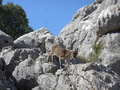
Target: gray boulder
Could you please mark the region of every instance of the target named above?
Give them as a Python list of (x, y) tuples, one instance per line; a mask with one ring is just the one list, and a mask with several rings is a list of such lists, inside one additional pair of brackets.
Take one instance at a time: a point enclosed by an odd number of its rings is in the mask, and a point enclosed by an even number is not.
[(105, 0), (103, 0), (95, 0), (94, 4), (98, 4), (103, 3), (101, 2)]
[(28, 48), (24, 49), (6, 49), (2, 50), (2, 52), (0, 54), (2, 58), (4, 61), (4, 66), (6, 64), (5, 70), (6, 68), (5, 72), (7, 77), (11, 76), (13, 71), (14, 71), (15, 67), (19, 65), (19, 63), (23, 61), (28, 58), (29, 53), (30, 54), (32, 59), (34, 59), (34, 60), (38, 58), (40, 53), (41, 54), (42, 54), (41, 50), (35, 48), (31, 49), (26, 49)]
[(3, 47), (12, 46), (14, 46), (14, 43), (13, 38), (2, 31), (0, 29), (0, 51), (1, 51)]
[(36, 87), (31, 90), (40, 90), (39, 86)]
[(52, 35), (46, 28), (42, 28), (36, 31), (34, 31), (30, 33), (24, 35), (20, 37), (14, 41), (16, 49), (17, 48), (26, 48), (39, 47), (43, 48), (43, 51), (46, 51), (44, 49), (46, 48), (44, 47), (43, 47), (45, 43), (46, 38), (52, 36)]
[(49, 29), (43, 28), (40, 29), (36, 31), (34, 31), (30, 33), (24, 35), (20, 37), (14, 41), (15, 45), (15, 48), (39, 48), (44, 52), (49, 52), (52, 45), (52, 44), (56, 43), (54, 44), (59, 44), (64, 45), (61, 43), (63, 43), (61, 39), (59, 37), (55, 37), (47, 30)]
[(3, 58), (0, 58), (0, 70), (3, 71), (5, 70), (5, 66), (6, 66), (4, 61)]
[[(42, 68), (38, 66), (38, 67), (35, 67), (34, 63), (35, 65), (35, 61), (31, 59), (27, 59), (25, 60), (18, 65), (13, 72), (13, 74), (12, 74), (15, 78), (17, 82), (17, 85), (20, 90), (25, 90), (26, 89), (30, 90), (34, 87), (38, 85), (36, 81), (36, 78), (38, 74), (42, 74)], [(36, 72), (36, 68), (38, 69), (39, 68), (39, 72)]]
[(0, 84), (0, 90), (19, 90), (17, 88), (8, 81), (7, 80), (1, 81), (0, 79), (0, 82), (3, 82), (1, 83)]
[(46, 63), (47, 61), (46, 55), (42, 54), (44, 55), (41, 55), (35, 60), (31, 58), (31, 55), (29, 55), (28, 59), (26, 59), (23, 61), (17, 66), (16, 67), (12, 74), (15, 78), (17, 82), (17, 85), (20, 90), (24, 90), (26, 89), (30, 90), (35, 87), (38, 86), (37, 78), (43, 74), (48, 73), (55, 73), (57, 70), (57, 66), (51, 63)]
[[(55, 75), (48, 73), (50, 74), (44, 74), (39, 76), (37, 81), (39, 85), (40, 90), (42, 89), (43, 90), (106, 90), (104, 89), (111, 90), (120, 90), (120, 80), (118, 75), (111, 71), (111, 72), (105, 68), (104, 68), (101, 66), (93, 63), (92, 65), (90, 64), (85, 64), (79, 65), (81, 64), (75, 65), (71, 65), (68, 67), (63, 69), (59, 69), (56, 73)], [(98, 68), (99, 66), (99, 70), (98, 70), (94, 68)], [(85, 68), (86, 68), (86, 71), (82, 70)]]
[(0, 80), (2, 82), (1, 84), (0, 82), (0, 90), (18, 90), (14, 85), (9, 82), (11, 81), (5, 80), (1, 80), (3, 81)]
[[(64, 42), (64, 46), (65, 44), (66, 48), (72, 49), (77, 47), (79, 49), (79, 53), (82, 57), (85, 53), (86, 56), (90, 53), (92, 52), (92, 45), (99, 39), (98, 35), (103, 32), (105, 34), (107, 32), (112, 31), (110, 30), (113, 25), (117, 27), (119, 27), (119, 12), (117, 12), (119, 8), (118, 4), (119, 5), (120, 4), (119, 0), (114, 1), (116, 0), (108, 1), (110, 0), (105, 0), (100, 4), (95, 4), (97, 5), (92, 4), (84, 7), (78, 10), (77, 12), (73, 17), (73, 21), (66, 25), (61, 31), (59, 36)], [(87, 10), (89, 11), (90, 9), (91, 13), (87, 13), (84, 15), (79, 15), (81, 14), (85, 14), (81, 11), (87, 12)], [(112, 29), (113, 32), (116, 32), (116, 29)], [(95, 9), (91, 9), (91, 7), (95, 7)], [(77, 17), (74, 21), (74, 16), (75, 18), (77, 15)], [(109, 28), (107, 31), (104, 29)], [(103, 30), (99, 28), (103, 27)], [(106, 22), (105, 24), (104, 20), (104, 18)], [(105, 17), (105, 15), (107, 15), (106, 18)], [(87, 9), (82, 9), (85, 8)], [(105, 12), (107, 13), (102, 13)], [(111, 14), (108, 13), (110, 12)], [(117, 18), (117, 23), (116, 21)], [(115, 13), (112, 13), (113, 12)], [(105, 27), (107, 28), (104, 28)]]
[(56, 65), (52, 63), (44, 63), (42, 66), (44, 74), (45, 73), (51, 73), (55, 74), (55, 73), (57, 70), (58, 69)]
[(111, 33), (114, 32), (119, 32), (120, 30), (119, 31), (120, 23), (120, 18), (119, 20), (120, 14), (120, 5), (118, 4), (119, 5), (114, 5), (109, 7), (106, 9), (101, 11), (100, 15), (98, 16), (97, 25), (98, 27), (97, 34), (100, 36), (104, 35), (111, 32)]
[[(68, 68), (64, 70), (64, 69), (60, 72), (62, 73), (57, 73), (56, 71), (56, 75), (60, 78), (58, 80), (58, 84), (56, 88), (56, 90), (66, 89), (67, 90), (72, 90), (70, 89), (77, 90), (93, 90), (91, 89), (96, 90), (106, 90), (104, 89), (112, 90), (114, 87), (114, 90), (117, 89), (115, 90), (119, 90), (119, 86), (120, 87), (118, 83), (119, 83), (118, 77), (119, 79), (119, 76), (112, 74), (108, 73), (108, 72), (102, 70), (102, 68), (100, 73), (99, 71), (92, 69), (87, 69), (87, 71), (83, 71), (83, 68), (87, 68), (86, 66), (90, 67), (89, 66), (91, 65), (87, 64), (89, 65), (85, 64), (82, 64), (84, 65), (79, 65), (71, 66)], [(111, 77), (115, 77), (113, 76), (117, 77), (113, 79), (115, 80), (110, 80), (114, 78)], [(98, 65), (93, 65), (98, 67), (100, 68), (102, 67), (96, 66)], [(117, 82), (115, 81), (117, 80), (118, 80)], [(117, 83), (115, 84), (114, 82), (115, 82)], [(110, 76), (111, 78), (109, 78)], [(110, 84), (112, 85), (109, 85)]]
[(73, 17), (73, 21), (77, 19), (79, 16), (79, 19), (85, 19), (86, 17), (89, 18), (87, 16), (89, 15), (97, 9), (97, 5), (87, 5), (89, 6), (85, 6), (79, 9)]
[(14, 69), (19, 63), (20, 62), (18, 57), (19, 57), (20, 50), (19, 50), (5, 49), (3, 50), (2, 50), (1, 54), (0, 52), (1, 57), (4, 61), (5, 69), (5, 74), (7, 77), (11, 76)]
[(57, 80), (55, 76), (53, 74), (49, 73), (49, 74), (40, 75), (38, 78), (37, 82), (38, 82), (40, 89), (41, 90), (55, 90), (55, 86), (57, 85)]
[(15, 83), (11, 83), (9, 79), (8, 81), (5, 75), (4, 75), (3, 71), (0, 70), (0, 90), (9, 90), (7, 89), (13, 90), (17, 90), (17, 89), (14, 84)]
[(116, 57), (112, 59), (107, 66), (110, 70), (112, 70), (118, 74), (120, 77), (120, 71), (119, 67), (120, 63), (120, 57)]
[[(78, 56), (88, 59), (90, 57), (91, 53), (94, 53), (95, 55), (94, 46), (99, 44), (100, 42), (104, 42), (103, 47), (105, 49), (102, 49), (100, 54), (99, 54), (97, 59), (99, 62), (97, 63), (101, 63), (105, 66), (112, 66), (112, 62), (114, 67), (114, 65), (113, 60), (118, 62), (117, 59), (118, 61), (120, 51), (119, 48), (120, 42), (119, 38), (120, 32), (119, 26), (120, 28), (120, 23), (119, 19), (120, 15), (119, 9), (120, 4), (120, 0), (95, 0), (96, 3), (91, 3), (93, 4), (84, 7), (78, 10), (77, 12), (73, 17), (73, 21), (66, 25), (62, 30), (59, 36), (64, 41), (63, 44), (68, 49), (74, 49), (78, 48)], [(111, 69), (117, 73), (119, 73), (120, 72), (117, 68), (117, 66), (116, 65), (116, 70), (111, 68)], [(83, 10), (83, 14), (82, 12)]]
[(119, 48), (120, 43), (120, 39), (118, 38), (120, 38), (120, 34), (118, 33), (110, 33), (112, 34), (107, 34), (102, 40), (106, 41), (104, 45), (104, 49), (103, 49), (101, 54), (100, 54), (98, 63), (102, 63), (104, 66), (108, 67), (120, 75), (119, 71), (120, 73), (120, 70), (118, 68), (118, 67), (120, 60), (120, 55), (119, 57), (120, 51), (120, 46)]
[[(73, 20), (67, 25), (63, 28), (59, 36), (55, 37), (45, 28), (41, 28), (40, 30), (29, 33), (24, 35), (20, 37), (14, 41), (15, 45), (15, 49), (12, 48), (13, 45), (6, 45), (6, 47), (1, 46), (0, 59), (0, 89), (6, 90), (8, 88), (15, 90), (13, 84), (11, 87), (11, 80), (5, 80), (6, 75), (10, 79), (14, 78), (16, 81), (15, 83), (19, 90), (120, 90), (120, 71), (119, 67), (120, 61), (120, 35), (119, 31), (120, 23), (119, 18), (120, 0), (95, 0), (92, 4), (84, 7), (78, 10), (76, 14), (73, 16)], [(67, 49), (74, 49), (78, 48), (78, 57), (84, 57), (86, 60), (89, 57), (93, 57), (93, 52), (95, 55), (97, 51), (94, 50), (97, 49), (100, 42), (104, 42), (101, 51), (97, 57), (97, 63), (88, 63), (84, 64), (79, 58), (75, 60), (70, 60), (74, 65), (68, 65), (63, 61), (63, 69), (59, 69), (59, 64), (58, 59), (59, 58), (55, 57), (54, 62), (48, 62), (47, 55), (51, 48), (52, 44), (58, 44), (65, 47)], [(6, 71), (4, 76), (4, 71)]]

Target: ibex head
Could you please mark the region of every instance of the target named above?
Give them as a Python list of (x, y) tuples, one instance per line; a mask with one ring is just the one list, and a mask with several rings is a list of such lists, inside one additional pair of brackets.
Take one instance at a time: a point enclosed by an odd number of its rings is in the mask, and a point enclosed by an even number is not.
[(71, 53), (72, 59), (76, 59), (78, 53), (78, 49), (74, 49), (76, 50), (71, 50)]

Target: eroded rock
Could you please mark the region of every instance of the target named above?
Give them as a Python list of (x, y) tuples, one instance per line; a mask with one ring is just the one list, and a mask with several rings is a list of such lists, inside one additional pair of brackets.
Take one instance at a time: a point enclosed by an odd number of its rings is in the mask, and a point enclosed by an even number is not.
[(0, 52), (3, 47), (8, 47), (6, 46), (10, 47), (9, 46), (11, 47), (12, 46), (13, 48), (14, 44), (13, 38), (2, 31), (0, 29)]

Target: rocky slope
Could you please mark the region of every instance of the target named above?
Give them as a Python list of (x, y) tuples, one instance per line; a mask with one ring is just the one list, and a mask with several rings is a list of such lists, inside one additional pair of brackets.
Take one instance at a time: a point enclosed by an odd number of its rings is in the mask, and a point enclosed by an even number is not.
[[(101, 42), (103, 42), (103, 46), (104, 48), (101, 52), (98, 59), (99, 59), (100, 62), (98, 63), (102, 63), (104, 65), (109, 67), (120, 75), (120, 71), (116, 68), (113, 66), (119, 66), (120, 60), (120, 22), (120, 0), (96, 0), (95, 2), (90, 5), (84, 7), (78, 10), (76, 14), (73, 17), (73, 18), (72, 22), (71, 22), (63, 28), (59, 36), (64, 41), (64, 45), (69, 49), (78, 48), (79, 50), (79, 56), (86, 58), (88, 58), (89, 57), (91, 53), (95, 53), (93, 46), (97, 45)], [(116, 62), (118, 63), (115, 63)]]
[[(120, 0), (95, 0), (92, 4), (79, 9), (73, 17), (72, 21), (62, 29), (61, 34), (57, 37), (53, 36), (46, 28), (42, 28), (38, 30), (24, 35), (13, 41), (12, 37), (4, 33), (5, 32), (0, 31), (0, 90), (57, 90), (120, 90), (120, 71), (119, 67), (120, 61), (120, 31)], [(72, 65), (68, 65), (63, 60), (63, 68), (59, 69), (58, 57), (56, 57), (53, 64), (49, 59), (49, 63), (47, 59), (47, 55), (51, 48), (52, 44), (58, 44), (69, 49), (74, 49), (78, 48), (78, 58), (70, 61), (74, 64)], [(85, 60), (91, 63), (87, 63), (81, 60)]]

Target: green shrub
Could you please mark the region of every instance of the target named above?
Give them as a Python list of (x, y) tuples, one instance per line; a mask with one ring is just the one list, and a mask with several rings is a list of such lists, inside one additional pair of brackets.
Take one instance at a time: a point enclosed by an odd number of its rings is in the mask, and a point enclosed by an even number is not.
[(100, 54), (103, 49), (104, 45), (103, 41), (99, 42), (99, 44), (96, 44), (96, 43), (92, 46), (93, 52), (90, 53), (87, 58), (79, 56), (78, 57), (78, 58), (87, 63), (92, 62), (96, 62), (97, 61)]
[(1, 5), (2, 1), (2, 0), (0, 2), (0, 30), (1, 30), (7, 34), (11, 36), (15, 39), (16, 39), (21, 36), (34, 30), (29, 26), (29, 22), (27, 18), (26, 13), (22, 7), (18, 5), (14, 5), (13, 3), (8, 3), (5, 5)]

